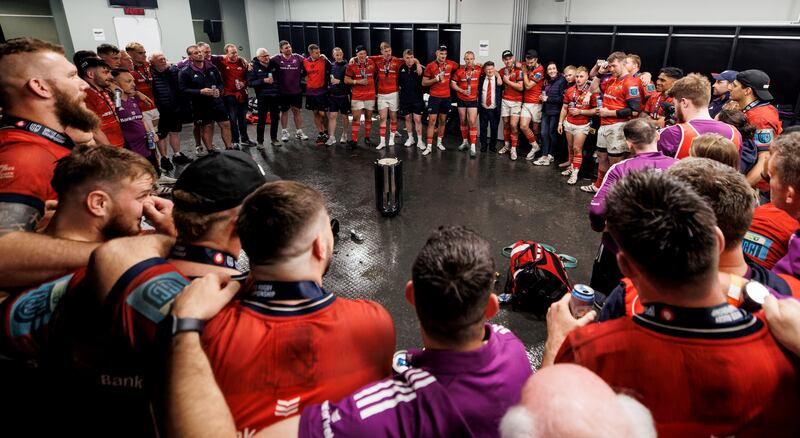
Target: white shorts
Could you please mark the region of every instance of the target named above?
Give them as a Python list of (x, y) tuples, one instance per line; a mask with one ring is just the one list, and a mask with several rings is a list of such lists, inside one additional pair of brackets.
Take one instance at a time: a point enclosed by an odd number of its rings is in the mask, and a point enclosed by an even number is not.
[(378, 110), (383, 110), (381, 109), (388, 108), (392, 112), (397, 112), (399, 104), (398, 92), (395, 92), (387, 94), (377, 94), (377, 106)]
[(154, 128), (157, 128), (157, 123), (153, 123), (154, 120), (158, 120), (160, 118), (160, 114), (158, 110), (159, 109), (154, 108), (154, 109), (142, 112), (143, 120), (147, 120), (152, 124)]
[(619, 122), (614, 124), (600, 126), (597, 132), (597, 147), (606, 149), (606, 152), (612, 155), (621, 155), (629, 152), (629, 149), (625, 140), (623, 129), (625, 122)]
[(508, 99), (502, 99), (501, 110), (501, 117), (505, 117), (517, 115), (520, 115), (521, 111), (522, 104), (521, 102), (506, 100)]
[(375, 100), (351, 100), (351, 110), (361, 110), (363, 109), (371, 111), (375, 109)]
[(576, 125), (569, 122), (566, 120), (563, 122), (564, 130), (568, 133), (575, 135), (575, 134), (584, 135), (588, 135), (591, 127), (591, 123), (587, 123), (582, 125)]
[(542, 104), (524, 103), (522, 107), (521, 114), (521, 118), (530, 118), (535, 123), (540, 123), (542, 118)]

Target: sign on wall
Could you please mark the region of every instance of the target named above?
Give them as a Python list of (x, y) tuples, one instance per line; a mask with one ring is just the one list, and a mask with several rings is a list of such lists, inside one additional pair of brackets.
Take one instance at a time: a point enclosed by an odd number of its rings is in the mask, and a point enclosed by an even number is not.
[(135, 41), (141, 43), (149, 54), (158, 51), (162, 51), (161, 36), (161, 32), (157, 18), (128, 16), (119, 16), (114, 18), (114, 23), (117, 36), (117, 41), (120, 48), (124, 48), (129, 42)]

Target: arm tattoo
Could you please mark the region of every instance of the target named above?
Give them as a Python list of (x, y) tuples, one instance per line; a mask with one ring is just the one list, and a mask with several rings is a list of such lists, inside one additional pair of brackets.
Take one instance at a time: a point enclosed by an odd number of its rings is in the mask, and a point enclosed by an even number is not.
[(15, 231), (33, 231), (37, 223), (41, 218), (40, 212), (35, 208), (25, 204), (20, 203), (0, 202), (0, 236)]

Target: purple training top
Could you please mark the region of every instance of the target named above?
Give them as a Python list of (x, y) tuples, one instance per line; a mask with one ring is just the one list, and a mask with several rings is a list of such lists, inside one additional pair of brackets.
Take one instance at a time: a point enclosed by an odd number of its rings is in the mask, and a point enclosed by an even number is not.
[(301, 77), (304, 71), (303, 62), (304, 58), (298, 54), (292, 54), (289, 58), (285, 58), (282, 53), (272, 57), (270, 62), (275, 64), (277, 71), (277, 76), (279, 88), (279, 93), (282, 95), (301, 94)]
[(779, 274), (788, 274), (800, 280), (800, 230), (799, 230), (789, 238), (787, 253), (773, 266), (772, 272)]
[(123, 135), (127, 143), (131, 150), (147, 158), (152, 153), (148, 147), (147, 142), (147, 132), (143, 120), (142, 114), (138, 104), (138, 99), (134, 97), (130, 97), (126, 100), (122, 99), (122, 106), (117, 111)]
[[(604, 231), (605, 227), (605, 198), (612, 186), (626, 175), (631, 172), (647, 169), (655, 169), (658, 171), (664, 170), (678, 161), (674, 158), (666, 156), (660, 152), (647, 152), (645, 153), (640, 153), (631, 158), (622, 161), (611, 166), (606, 174), (599, 190), (595, 195), (590, 204), (589, 211), (589, 216), (592, 229), (598, 232)], [(608, 250), (614, 253), (618, 252), (616, 244), (608, 233), (604, 232), (602, 242)]]
[(499, 423), (505, 412), (519, 401), (522, 388), (532, 371), (523, 345), (515, 335), (502, 326), (486, 324), (487, 343), (477, 350), (466, 352), (435, 350), (410, 350), (407, 357), (410, 368), (399, 375), (361, 388), (341, 401), (334, 403), (327, 401), (322, 404), (309, 407), (302, 412), (299, 429), (299, 437), (413, 437), (499, 437)]
[[(687, 122), (701, 135), (708, 133), (716, 133), (726, 138), (730, 139), (732, 134), (739, 138), (739, 144), (741, 144), (741, 134), (732, 126), (720, 121), (709, 119), (698, 119)], [(674, 157), (679, 148), (683, 138), (681, 127), (674, 125), (666, 128), (660, 131), (660, 136), (657, 144), (659, 151), (663, 152), (666, 156)]]

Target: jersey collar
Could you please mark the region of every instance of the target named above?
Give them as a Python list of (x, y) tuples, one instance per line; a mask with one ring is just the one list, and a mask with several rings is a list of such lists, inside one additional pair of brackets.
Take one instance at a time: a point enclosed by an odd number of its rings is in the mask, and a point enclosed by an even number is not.
[(58, 145), (71, 150), (75, 145), (71, 138), (64, 133), (58, 131), (41, 124), (9, 115), (4, 116), (0, 125), (3, 128), (23, 130), (43, 138)]
[(726, 303), (711, 307), (701, 308), (690, 308), (674, 306), (661, 303), (650, 303), (644, 306), (644, 312), (633, 316), (633, 320), (636, 324), (659, 333), (676, 337), (714, 339), (728, 339), (742, 337), (756, 332), (763, 327), (763, 323), (748, 312)]

